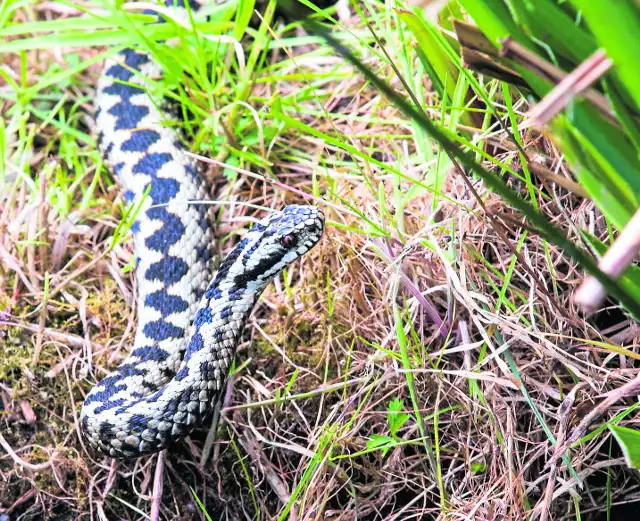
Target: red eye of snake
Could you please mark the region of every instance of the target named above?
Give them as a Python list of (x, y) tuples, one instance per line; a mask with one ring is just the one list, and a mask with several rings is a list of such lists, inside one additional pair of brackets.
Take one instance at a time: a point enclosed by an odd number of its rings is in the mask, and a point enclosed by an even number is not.
[(280, 241), (283, 246), (287, 248), (292, 248), (296, 246), (297, 242), (297, 238), (293, 235), (284, 235), (281, 239)]

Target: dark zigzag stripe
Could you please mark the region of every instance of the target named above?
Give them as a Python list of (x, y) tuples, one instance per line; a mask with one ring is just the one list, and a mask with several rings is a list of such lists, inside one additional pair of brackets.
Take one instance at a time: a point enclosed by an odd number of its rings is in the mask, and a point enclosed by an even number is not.
[(192, 205), (198, 214), (198, 224), (201, 229), (206, 230), (212, 228), (212, 223), (207, 208), (208, 204), (202, 204), (198, 201), (189, 201), (194, 203), (196, 203)]
[(175, 378), (176, 380), (180, 381), (184, 379), (188, 376), (189, 372), (188, 368), (186, 367), (187, 366), (183, 367), (176, 373)]
[[(159, 154), (149, 154), (145, 156), (133, 167), (132, 172), (150, 175), (152, 179), (149, 195), (153, 204), (166, 204), (174, 198), (180, 189), (180, 184), (174, 179), (157, 178), (157, 171), (173, 157), (167, 153)], [(185, 227), (180, 218), (171, 213), (165, 207), (151, 207), (146, 212), (147, 217), (153, 220), (160, 220), (163, 224), (153, 235), (145, 240), (145, 245), (152, 250), (167, 254), (170, 246), (177, 243), (182, 237), (185, 231)], [(175, 257), (167, 257), (147, 270), (147, 275), (161, 280), (177, 282), (188, 270), (184, 261)]]
[[(108, 69), (105, 75), (114, 78), (116, 81), (111, 85), (104, 89), (104, 93), (112, 95), (118, 96), (122, 99), (107, 111), (116, 118), (115, 130), (133, 129), (137, 127), (142, 119), (150, 112), (148, 107), (135, 105), (131, 103), (131, 97), (139, 94), (143, 94), (144, 90), (140, 87), (119, 82), (124, 81), (129, 81), (132, 77), (134, 73), (120, 64), (115, 64)], [(127, 49), (121, 53), (125, 59), (124, 61), (126, 65), (135, 70), (140, 70), (141, 65), (147, 63), (149, 59), (145, 54), (138, 53), (131, 49)]]
[[(167, 254), (170, 247), (180, 241), (185, 232), (185, 227), (180, 218), (169, 212), (164, 207), (148, 209), (146, 214), (149, 218), (154, 219), (161, 220), (163, 223), (162, 227), (145, 240), (145, 245), (149, 248), (155, 251)], [(167, 262), (171, 263), (175, 257), (167, 257)]]
[(204, 340), (201, 334), (197, 330), (192, 336), (186, 351), (183, 361), (184, 363), (188, 363), (192, 356), (199, 351), (204, 348)]
[(121, 380), (127, 377), (139, 375), (144, 376), (147, 372), (137, 368), (135, 364), (126, 364), (119, 367), (116, 374), (104, 378), (100, 383), (100, 385), (105, 387), (106, 390), (91, 394), (85, 401), (85, 404), (87, 404), (98, 401), (108, 400), (110, 396), (126, 388), (121, 382)]
[(185, 261), (176, 257), (165, 257), (160, 261), (151, 265), (145, 273), (145, 279), (150, 281), (157, 280), (161, 280), (167, 287), (181, 280), (184, 276), (188, 272), (189, 268)]
[(117, 118), (115, 128), (115, 130), (130, 130), (138, 127), (141, 120), (148, 115), (149, 111), (148, 107), (133, 105), (126, 98), (122, 102), (112, 107), (108, 112)]
[(112, 169), (114, 174), (116, 177), (120, 175), (121, 170), (124, 168), (125, 164), (124, 162), (120, 162), (120, 163), (115, 164)]
[(143, 329), (144, 334), (149, 338), (160, 341), (161, 340), (165, 340), (171, 338), (183, 338), (186, 332), (181, 328), (167, 322), (161, 319), (154, 321), (146, 324)]
[(207, 288), (205, 292), (205, 297), (211, 300), (212, 299), (217, 300), (221, 298), (222, 294), (218, 286), (215, 282), (212, 282)]
[(145, 398), (145, 402), (150, 403), (154, 403), (158, 401), (162, 395), (164, 390), (165, 389), (160, 389), (153, 394)]
[[(211, 261), (215, 256), (214, 246), (210, 243), (205, 243), (197, 246), (196, 249), (196, 257), (202, 266), (209, 267)], [(199, 287), (195, 289), (195, 299), (199, 302), (202, 298), (206, 290), (206, 288)]]
[[(157, 179), (157, 173), (164, 165), (173, 159), (172, 155), (168, 153), (153, 153), (151, 154), (145, 154), (132, 169), (132, 173), (140, 173), (150, 175), (154, 180)], [(162, 179), (163, 182), (168, 180)], [(171, 180), (175, 183), (175, 180)]]
[[(121, 83), (117, 80), (124, 81), (129, 81), (134, 73), (128, 70), (120, 64), (116, 64), (109, 68), (106, 75), (113, 77), (116, 81), (111, 85), (104, 89), (104, 93), (120, 97), (121, 101), (117, 103), (108, 110), (108, 113), (116, 117), (116, 123), (115, 130), (132, 129), (136, 128), (141, 120), (149, 113), (149, 107), (131, 104), (131, 98), (136, 95), (143, 94), (145, 91), (139, 86)], [(134, 51), (128, 50), (123, 52), (125, 53), (125, 62), (133, 68), (137, 69), (140, 64), (146, 63), (149, 59), (145, 56), (136, 54)]]
[(231, 302), (241, 300), (245, 291), (246, 287), (234, 287), (233, 289), (228, 292), (228, 296), (227, 300)]
[(238, 244), (235, 249), (231, 251), (219, 267), (214, 280), (209, 286), (205, 292), (205, 297), (209, 299), (213, 298), (215, 294), (219, 295), (218, 286), (227, 274), (233, 264), (238, 258), (241, 255), (242, 251), (248, 242), (248, 238), (243, 238)]
[(131, 137), (124, 142), (121, 147), (121, 151), (132, 152), (145, 152), (155, 143), (160, 139), (160, 135), (157, 131), (151, 130), (137, 130), (132, 132)]
[(138, 52), (130, 48), (123, 50), (119, 55), (124, 58), (124, 63), (127, 67), (120, 64), (113, 64), (105, 73), (105, 75), (121, 81), (129, 81), (134, 74), (131, 69), (138, 71), (141, 71), (141, 66), (149, 62), (149, 58), (146, 54)]
[(123, 406), (126, 402), (124, 398), (120, 398), (113, 401), (110, 400), (106, 401), (95, 409), (95, 414), (98, 414), (107, 410)]
[[(135, 129), (149, 112), (148, 108), (134, 105), (131, 101), (132, 96), (143, 94), (143, 89), (135, 86), (119, 84), (107, 87), (107, 94), (116, 94), (122, 98), (110, 112), (116, 119), (116, 130)], [(135, 74), (126, 67), (139, 70), (141, 65), (149, 61), (149, 56), (127, 48), (123, 53), (127, 67), (120, 65), (110, 67), (106, 74), (116, 80), (129, 81)], [(157, 184), (157, 173), (164, 163), (160, 160), (157, 164), (149, 166), (145, 173), (150, 174), (153, 180), (150, 197), (154, 204), (163, 204), (170, 201), (175, 195), (172, 187), (163, 182)], [(161, 273), (166, 284), (168, 275), (179, 280), (189, 270), (181, 259), (170, 258), (167, 262), (157, 263), (148, 269), (147, 273)], [(166, 313), (172, 313), (185, 304), (182, 299), (158, 291), (147, 298), (146, 305), (163, 308)], [(143, 130), (133, 135), (121, 146), (122, 151), (145, 152), (155, 141), (152, 135), (154, 131)], [(146, 360), (168, 356), (163, 350), (150, 346), (136, 349), (135, 354)], [(129, 420), (129, 429), (134, 433), (140, 433), (147, 423), (149, 419), (139, 414)], [(165, 419), (172, 420), (179, 403), (175, 398), (162, 405)], [(100, 424), (100, 437), (105, 440), (114, 436), (116, 428), (107, 421)], [(156, 235), (156, 239), (160, 242), (171, 241), (178, 229), (169, 225), (168, 231)], [(156, 333), (163, 335), (174, 326), (156, 320), (153, 326)], [(112, 388), (107, 391), (112, 395), (123, 388), (115, 383), (124, 375), (120, 374), (112, 381), (104, 380), (105, 384)], [(155, 210), (147, 214), (151, 218), (160, 218), (164, 221), (168, 214)], [(201, 226), (211, 226), (203, 209), (197, 224)], [(198, 170), (187, 164), (185, 171), (194, 178), (199, 178)], [(144, 401), (152, 402), (161, 399), (164, 393), (160, 390)], [(186, 0), (166, 0), (164, 4), (183, 6)], [(169, 433), (158, 433), (162, 443), (175, 437)], [(193, 399), (189, 391), (181, 393), (183, 401), (189, 401)], [(207, 247), (206, 253), (200, 261), (207, 261), (211, 254), (211, 247)], [(117, 407), (121, 400), (113, 400), (107, 408)], [(136, 134), (148, 131), (147, 139), (140, 139)], [(198, 9), (198, 3), (190, 1), (194, 9)], [(130, 405), (124, 405), (120, 411), (126, 411)], [(164, 250), (167, 245), (157, 246)], [(133, 226), (139, 229), (139, 222)], [(120, 175), (121, 165), (116, 174)], [(184, 235), (184, 227), (179, 232)], [(127, 196), (133, 195), (130, 191)]]
[[(155, 177), (151, 183), (151, 187), (149, 191), (149, 195), (154, 205), (161, 205), (169, 203), (177, 194), (179, 192), (180, 186), (179, 182), (174, 179), (164, 179)], [(166, 211), (166, 207), (161, 209)]]
[(267, 237), (267, 234), (262, 234), (259, 238), (246, 252), (243, 256), (242, 259), (242, 263), (245, 267), (246, 266), (251, 256), (263, 242)]
[(164, 419), (170, 421), (172, 421), (174, 415), (177, 411), (178, 406), (180, 402), (179, 397), (175, 397), (166, 402), (165, 408)]
[(254, 232), (262, 232), (266, 229), (266, 225), (265, 225), (261, 223), (256, 223), (251, 227), (250, 231), (253, 233)]
[(86, 405), (96, 402), (102, 403), (103, 402), (108, 402), (112, 395), (127, 388), (124, 384), (118, 385), (112, 383), (103, 391), (98, 392), (94, 393), (87, 397), (84, 403)]
[(128, 422), (129, 429), (131, 430), (134, 435), (138, 435), (142, 433), (143, 430), (145, 430), (149, 419), (144, 416), (140, 415), (132, 415)]
[(211, 309), (209, 307), (205, 307), (200, 309), (196, 314), (194, 321), (194, 325), (199, 328), (201, 326), (205, 324), (211, 323), (213, 318)]
[(161, 312), (163, 316), (179, 312), (185, 312), (188, 308), (188, 304), (181, 296), (171, 295), (167, 294), (165, 290), (159, 290), (145, 297), (145, 304)]
[(131, 356), (135, 356), (143, 360), (151, 360), (159, 362), (163, 362), (168, 358), (169, 354), (165, 350), (160, 348), (156, 346), (146, 346), (140, 347), (132, 351)]
[[(104, 93), (117, 96), (123, 98), (127, 103), (131, 104), (130, 98), (136, 95), (143, 94), (145, 93), (144, 89), (139, 86), (129, 84), (117, 83), (117, 82), (104, 89)], [(107, 112), (113, 115), (113, 108), (119, 106), (119, 102)]]
[[(133, 72), (132, 72), (119, 63), (111, 65), (104, 75), (113, 78), (116, 80), (125, 81), (129, 81), (133, 75)], [(108, 88), (113, 87), (110, 85)]]

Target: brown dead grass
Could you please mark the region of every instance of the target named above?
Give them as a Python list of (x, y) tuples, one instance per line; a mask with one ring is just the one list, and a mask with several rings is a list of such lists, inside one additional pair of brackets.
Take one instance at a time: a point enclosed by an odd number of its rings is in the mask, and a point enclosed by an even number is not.
[[(290, 501), (290, 519), (522, 519), (549, 508), (556, 519), (575, 519), (574, 498), (579, 498), (581, 514), (603, 510), (608, 475), (614, 504), (637, 494), (636, 480), (622, 465), (605, 432), (572, 450), (571, 463), (584, 486), (581, 490), (565, 465), (550, 471), (553, 449), (504, 354), (508, 351), (535, 407), (556, 437), (564, 420), (571, 426), (595, 405), (598, 396), (631, 379), (637, 373), (632, 358), (617, 356), (587, 343), (605, 338), (638, 353), (638, 330), (614, 309), (592, 325), (580, 318), (570, 303), (570, 293), (583, 276), (558, 250), (529, 233), (523, 242), (505, 298), (515, 306), (495, 309), (502, 283), (492, 269), (506, 274), (522, 232), (508, 208), (476, 182), (482, 205), (455, 171), (451, 171), (443, 191), (450, 200), (424, 193), (402, 208), (394, 208), (393, 190), (411, 188), (362, 161), (310, 137), (285, 134), (273, 154), (282, 187), (244, 176), (232, 188), (218, 187), (225, 198), (276, 207), (300, 199), (300, 191), (309, 192), (319, 156), (345, 159), (351, 166), (335, 170), (324, 208), (332, 225), (321, 245), (290, 271), (291, 293), (280, 280), (269, 289), (252, 319), (238, 353), (239, 371), (230, 379), (216, 441), (212, 449), (203, 430), (172, 450), (164, 464), (164, 493), (158, 502), (160, 519), (201, 519), (191, 487), (215, 519), (275, 519)], [(77, 414), (83, 398), (93, 383), (125, 356), (135, 328), (133, 272), (121, 272), (133, 256), (129, 242), (108, 253), (108, 241), (119, 219), (114, 186), (104, 178), (92, 210), (63, 218), (31, 193), (27, 178), (5, 185), (0, 201), (0, 302), (2, 306), (0, 385), (0, 514), (12, 519), (138, 519), (151, 512), (156, 456), (118, 466), (86, 450), (78, 431)], [(382, 139), (377, 126), (308, 116), (303, 120), (313, 128), (355, 136), (349, 143), (360, 148), (375, 147), (383, 161), (396, 161), (405, 174), (418, 178), (426, 168), (410, 163), (411, 141)], [(394, 119), (402, 116), (355, 76), (330, 86), (334, 95), (324, 98), (325, 110)], [(607, 231), (591, 204), (552, 185), (540, 208), (557, 224), (575, 236), (575, 227), (592, 227), (597, 235)], [(446, 501), (441, 495), (420, 435), (399, 350), (395, 306), (406, 307), (403, 327), (409, 339), (410, 374), (431, 442), (435, 437)], [(388, 435), (387, 406), (396, 397), (412, 416), (398, 433), (400, 444), (386, 452), (365, 450), (371, 437)], [(365, 223), (341, 202), (342, 197), (375, 222), (392, 221), (401, 211), (403, 231), (393, 241), (344, 230), (362, 228)], [(217, 233), (226, 252), (254, 212), (243, 207), (223, 207)], [(568, 172), (552, 145), (539, 136), (529, 134), (525, 149), (546, 159), (550, 168)], [(34, 176), (52, 161), (67, 169), (62, 156), (40, 154), (36, 143), (24, 158)], [(58, 57), (52, 52), (27, 52), (31, 83)], [(514, 152), (499, 130), (492, 137), (496, 157), (506, 162)], [(568, 415), (557, 414), (561, 400), (575, 387), (577, 400)], [(44, 140), (55, 139), (56, 129), (39, 127), (35, 119), (27, 125)], [(91, 93), (95, 78), (84, 72), (86, 91), (69, 90), (71, 98)], [(289, 400), (278, 400), (296, 372)], [(310, 159), (292, 162), (286, 151), (309, 155)], [(331, 69), (338, 59), (308, 65)], [(622, 401), (607, 413), (611, 416), (629, 406)], [(407, 125), (399, 124), (393, 133), (408, 136)], [(283, 82), (282, 89), (300, 88), (293, 82)], [(45, 273), (50, 282), (45, 301)], [(553, 495), (544, 499), (548, 482)], [(378, 193), (387, 195), (382, 209)]]

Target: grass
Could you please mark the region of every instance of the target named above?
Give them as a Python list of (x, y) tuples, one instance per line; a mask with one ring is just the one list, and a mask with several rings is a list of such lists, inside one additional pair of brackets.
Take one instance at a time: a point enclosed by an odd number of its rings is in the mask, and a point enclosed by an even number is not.
[[(170, 21), (150, 27), (141, 13), (116, 10), (110, 3), (74, 4), (25, 0), (0, 6), (0, 125), (0, 324), (0, 514), (25, 518), (190, 519), (205, 510), (210, 518), (293, 519), (532, 518), (547, 508), (556, 519), (581, 519), (615, 512), (637, 489), (636, 477), (625, 467), (607, 425), (634, 427), (633, 403), (620, 401), (552, 468), (564, 421), (573, 425), (598, 402), (596, 398), (635, 377), (637, 325), (613, 301), (587, 321), (579, 314), (570, 297), (585, 274), (557, 232), (584, 249), (591, 247), (581, 229), (607, 244), (625, 215), (606, 217), (588, 197), (538, 177), (527, 158), (570, 181), (574, 168), (549, 136), (523, 124), (529, 101), (507, 84), (462, 68), (456, 43), (408, 6), (366, 1), (351, 5), (351, 19), (335, 19), (331, 34), (375, 74), (368, 79), (318, 35), (274, 19), (273, 2), (260, 17), (252, 14), (253, 1), (230, 2), (214, 9), (212, 20), (184, 27)], [(227, 390), (214, 443), (205, 428), (171, 450), (164, 465), (164, 492), (159, 502), (152, 497), (156, 456), (112, 468), (109, 461), (86, 450), (78, 431), (77, 412), (92, 384), (125, 357), (135, 330), (133, 254), (126, 232), (136, 210), (125, 206), (110, 172), (103, 165), (92, 136), (92, 94), (104, 58), (127, 44), (148, 47), (167, 72), (146, 83), (153, 100), (180, 108), (174, 125), (192, 151), (206, 158), (218, 219), (216, 234), (221, 253), (229, 250), (250, 222), (268, 209), (303, 200), (323, 207), (329, 226), (321, 244), (268, 288), (249, 324)], [(410, 101), (396, 105), (378, 90), (377, 78)], [(573, 137), (589, 151), (592, 144), (564, 120), (565, 143)], [(485, 32), (497, 38), (509, 21), (486, 18)], [(526, 223), (511, 208), (534, 207), (540, 220)], [(575, 402), (568, 413), (559, 406), (573, 391)], [(445, 9), (458, 12), (462, 6), (452, 1)], [(478, 176), (462, 174), (459, 163)], [(171, 45), (155, 41), (173, 37)]]

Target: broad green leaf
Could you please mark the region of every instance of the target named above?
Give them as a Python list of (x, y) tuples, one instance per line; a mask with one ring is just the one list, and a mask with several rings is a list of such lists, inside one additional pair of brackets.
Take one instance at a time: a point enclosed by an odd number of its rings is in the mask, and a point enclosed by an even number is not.
[(499, 41), (510, 36), (523, 45), (530, 47), (531, 45), (528, 39), (522, 34), (513, 20), (510, 11), (502, 0), (459, 0), (462, 5), (485, 34), (494, 44), (498, 48), (502, 47)]
[(572, 126), (558, 122), (554, 126), (555, 131), (554, 138), (561, 146), (573, 169), (574, 174), (580, 183), (587, 191), (600, 210), (618, 229), (622, 229), (631, 217), (636, 206), (633, 195), (624, 184), (620, 185), (618, 175), (597, 152), (593, 145)]
[(635, 469), (640, 469), (640, 431), (620, 426), (609, 426), (609, 428), (618, 442), (621, 448), (628, 466)]
[(599, 44), (613, 61), (618, 76), (635, 101), (636, 110), (640, 110), (640, 83), (638, 79), (638, 59), (640, 55), (640, 8), (637, 3), (632, 0), (603, 1), (599, 0), (573, 0), (574, 4), (578, 7)]
[(582, 61), (595, 51), (597, 47), (594, 38), (588, 31), (581, 27), (564, 12), (556, 3), (549, 0), (511, 0), (512, 11), (527, 30), (532, 40), (544, 43), (546, 52), (551, 52), (554, 56), (563, 57), (576, 64)]
[(606, 91), (618, 120), (621, 124), (630, 140), (632, 141), (636, 151), (640, 153), (640, 128), (638, 128), (638, 116), (629, 109), (629, 104), (625, 98), (626, 91), (623, 90), (619, 81), (615, 81), (615, 78), (607, 78), (604, 83)]
[[(601, 134), (595, 137), (599, 148), (575, 127), (565, 117), (558, 117), (552, 127), (555, 131), (553, 137), (561, 146), (572, 166), (577, 179), (587, 191), (604, 215), (619, 229), (623, 228), (631, 217), (638, 205), (638, 198), (634, 194), (634, 189), (627, 182), (632, 172), (631, 164), (627, 163), (622, 155), (616, 153), (619, 149), (612, 143), (608, 146), (605, 126), (600, 126)], [(586, 121), (582, 128), (589, 128), (592, 122)], [(635, 179), (631, 178), (631, 182), (638, 183)], [(615, 161), (613, 165), (609, 160)], [(622, 134), (618, 139), (623, 139)], [(633, 158), (628, 158), (633, 162)]]
[[(398, 11), (398, 16), (407, 26), (415, 38), (422, 53), (421, 55), (428, 61), (429, 69), (435, 73), (435, 78), (430, 75), (432, 82), (441, 90), (445, 90), (449, 99), (454, 98), (454, 91), (459, 73), (458, 67), (444, 47), (445, 43), (431, 22), (412, 11), (402, 9)], [(444, 97), (442, 91), (439, 96)]]

